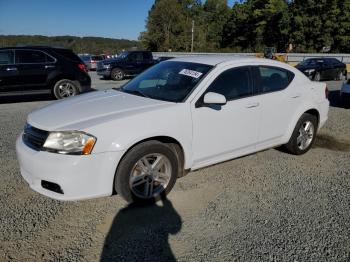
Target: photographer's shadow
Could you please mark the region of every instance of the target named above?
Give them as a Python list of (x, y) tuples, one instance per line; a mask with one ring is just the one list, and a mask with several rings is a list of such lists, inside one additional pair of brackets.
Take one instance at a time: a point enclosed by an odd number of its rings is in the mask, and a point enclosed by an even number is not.
[(108, 234), (106, 238), (101, 256), (101, 261), (176, 261), (168, 242), (169, 234), (175, 234), (180, 231), (182, 224), (181, 218), (168, 199), (162, 199), (162, 206), (156, 205), (142, 207), (133, 205), (132, 204), (125, 208), (119, 211), (115, 218)]

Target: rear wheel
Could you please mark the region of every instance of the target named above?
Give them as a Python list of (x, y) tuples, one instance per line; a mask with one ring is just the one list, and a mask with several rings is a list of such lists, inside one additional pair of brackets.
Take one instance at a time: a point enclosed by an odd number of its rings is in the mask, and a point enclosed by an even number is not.
[(339, 73), (338, 71), (338, 75), (336, 79), (337, 80), (343, 80), (344, 79), (344, 75), (342, 71), (340, 71)]
[(61, 80), (60, 80), (55, 84), (53, 89), (53, 93), (56, 99), (61, 99), (77, 95), (79, 94), (79, 90), (77, 86), (73, 81), (67, 79), (63, 79)]
[(148, 141), (137, 145), (128, 152), (119, 164), (116, 174), (114, 187), (117, 193), (121, 195), (127, 202), (132, 203), (146, 204), (153, 203), (163, 198), (170, 192), (174, 185), (179, 172), (179, 165), (177, 156), (171, 146), (157, 141)]
[(317, 130), (317, 118), (313, 115), (306, 113), (304, 113), (301, 117), (297, 123), (290, 139), (288, 143), (284, 146), (287, 151), (292, 154), (296, 155), (300, 155), (306, 153), (311, 147), (315, 139)]
[(114, 68), (111, 72), (111, 78), (116, 81), (123, 80), (124, 76), (124, 72), (120, 69), (118, 68)]

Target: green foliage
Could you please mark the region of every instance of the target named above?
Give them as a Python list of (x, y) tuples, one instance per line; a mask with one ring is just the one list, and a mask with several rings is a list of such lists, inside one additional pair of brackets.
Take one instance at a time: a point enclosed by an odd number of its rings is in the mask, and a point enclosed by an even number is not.
[(10, 46), (25, 45), (42, 45), (59, 46), (69, 48), (73, 50), (77, 53), (104, 54), (115, 54), (121, 52), (124, 48), (125, 50), (141, 46), (137, 41), (133, 41), (122, 39), (116, 39), (96, 37), (86, 37), (64, 36), (56, 36), (50, 37), (37, 35), (35, 36), (22, 35), (18, 36), (14, 35), (0, 35), (0, 47)]
[(223, 50), (227, 51), (260, 52), (266, 47), (270, 46), (276, 48), (278, 52), (285, 52), (291, 43), (295, 52), (320, 52), (325, 47), (331, 47), (331, 52), (350, 52), (350, 0), (247, 0), (236, 1), (231, 10), (227, 7), (227, 0), (156, 0), (150, 11), (146, 24), (146, 32), (141, 32), (140, 39), (145, 47), (153, 51), (189, 51), (191, 42), (191, 20), (195, 21), (194, 46), (194, 51), (218, 51)]

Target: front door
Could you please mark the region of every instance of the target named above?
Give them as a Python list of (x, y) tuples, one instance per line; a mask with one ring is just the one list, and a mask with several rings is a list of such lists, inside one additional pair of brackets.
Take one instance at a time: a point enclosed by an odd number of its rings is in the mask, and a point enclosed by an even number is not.
[[(192, 107), (193, 131), (193, 145), (194, 167), (199, 167), (228, 159), (254, 151), (255, 145), (257, 141), (257, 129), (259, 121), (259, 103), (256, 97), (253, 96), (251, 73), (250, 67), (237, 67), (233, 68), (227, 68), (215, 79), (197, 102)], [(222, 106), (207, 105), (203, 104), (203, 95), (208, 92), (213, 92), (221, 94), (225, 96), (227, 100), (227, 104)]]

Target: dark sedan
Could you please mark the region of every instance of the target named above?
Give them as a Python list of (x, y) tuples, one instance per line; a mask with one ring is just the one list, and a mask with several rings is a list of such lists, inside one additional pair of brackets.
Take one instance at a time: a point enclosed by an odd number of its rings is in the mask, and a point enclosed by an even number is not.
[(339, 80), (347, 79), (347, 74), (346, 65), (338, 60), (334, 58), (309, 58), (299, 63), (296, 67), (312, 80), (318, 81), (323, 80), (328, 80), (332, 79)]

